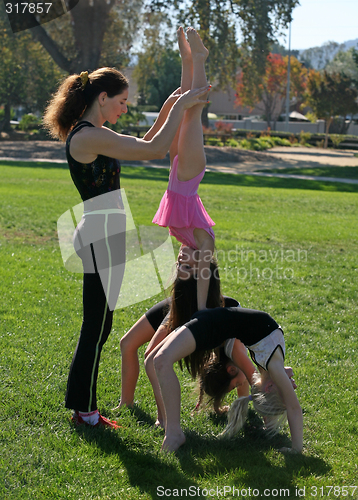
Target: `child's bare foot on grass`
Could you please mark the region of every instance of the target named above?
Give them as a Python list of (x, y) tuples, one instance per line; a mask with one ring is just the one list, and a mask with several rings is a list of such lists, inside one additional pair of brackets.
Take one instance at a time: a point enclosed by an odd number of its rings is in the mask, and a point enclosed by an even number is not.
[(182, 446), (185, 443), (186, 439), (184, 434), (180, 429), (180, 432), (176, 433), (166, 434), (163, 441), (161, 449), (163, 451), (169, 453), (177, 451), (181, 445)]
[(190, 46), (192, 58), (196, 57), (200, 57), (204, 58), (205, 61), (209, 54), (209, 50), (205, 47), (199, 35), (195, 29), (190, 27), (191, 28), (188, 28), (186, 34), (187, 32), (188, 41)]

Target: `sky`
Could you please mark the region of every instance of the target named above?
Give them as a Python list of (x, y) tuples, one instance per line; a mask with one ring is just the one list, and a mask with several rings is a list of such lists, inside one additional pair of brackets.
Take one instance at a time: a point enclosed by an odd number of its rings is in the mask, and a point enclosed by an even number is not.
[[(296, 50), (306, 49), (323, 45), (325, 42), (332, 41), (341, 43), (358, 38), (358, 0), (300, 0), (300, 5), (295, 8), (293, 12), (293, 20), (291, 24), (291, 49)], [(288, 47), (288, 35), (286, 39), (282, 37), (279, 38), (279, 42), (286, 47)]]

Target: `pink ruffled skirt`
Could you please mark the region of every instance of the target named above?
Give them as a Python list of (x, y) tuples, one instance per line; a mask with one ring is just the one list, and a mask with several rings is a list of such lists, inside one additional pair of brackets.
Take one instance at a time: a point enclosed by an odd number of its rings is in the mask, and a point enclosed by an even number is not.
[(158, 209), (152, 221), (154, 223), (162, 227), (193, 228), (201, 228), (206, 229), (215, 225), (215, 223), (210, 217), (206, 211), (198, 194), (191, 196), (185, 196), (170, 190), (166, 190), (161, 201)]

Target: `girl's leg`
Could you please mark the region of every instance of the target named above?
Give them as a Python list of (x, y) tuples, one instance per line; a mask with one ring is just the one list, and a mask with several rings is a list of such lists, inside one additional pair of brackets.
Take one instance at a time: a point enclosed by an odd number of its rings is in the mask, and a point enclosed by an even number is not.
[[(178, 142), (178, 176), (179, 180), (184, 181), (189, 180), (199, 174), (205, 167), (206, 161), (204, 149), (202, 124), (201, 119), (202, 109), (207, 101), (203, 101), (203, 105), (197, 105), (185, 111), (184, 117), (181, 125)], [(205, 71), (205, 62), (208, 56), (209, 52), (203, 44), (199, 35), (193, 28), (188, 28), (187, 34), (191, 52), (193, 67), (192, 89), (207, 85), (207, 81)]]
[(120, 343), (122, 359), (121, 376), (121, 395), (119, 407), (124, 406), (133, 406), (135, 389), (139, 374), (139, 368), (138, 351), (139, 347), (151, 340), (155, 332), (145, 315), (143, 315), (137, 322), (122, 338)]
[[(161, 396), (160, 392), (160, 388), (155, 374), (154, 366), (148, 366), (147, 375), (151, 382), (157, 406), (157, 419), (155, 425), (159, 426), (164, 428), (165, 421), (165, 415)], [(168, 330), (165, 325), (161, 325), (157, 330), (151, 340), (146, 350), (145, 354), (145, 358), (166, 338), (168, 334)]]
[(162, 450), (170, 452), (175, 451), (185, 442), (185, 437), (180, 425), (180, 410), (181, 394), (179, 381), (174, 371), (173, 366), (175, 362), (194, 352), (196, 345), (194, 338), (190, 330), (185, 327), (181, 327), (170, 334), (158, 350), (154, 349), (154, 365), (160, 387), (166, 415), (165, 435), (162, 446)]
[[(192, 88), (193, 68), (193, 63), (192, 59), (190, 46), (185, 36), (184, 30), (181, 26), (177, 31), (177, 35), (180, 54), (182, 63), (181, 84), (181, 93), (184, 93)], [(170, 149), (171, 164), (173, 160), (178, 153), (178, 143), (180, 131), (180, 125), (175, 136), (172, 142)]]

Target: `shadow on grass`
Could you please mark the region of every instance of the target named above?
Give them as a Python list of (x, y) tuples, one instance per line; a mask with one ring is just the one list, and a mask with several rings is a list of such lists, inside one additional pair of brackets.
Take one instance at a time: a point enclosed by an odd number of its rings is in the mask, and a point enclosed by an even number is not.
[[(239, 483), (241, 489), (259, 490), (262, 495), (264, 489), (274, 490), (285, 489), (290, 491), (289, 498), (293, 497), (297, 482), (297, 478), (303, 479), (312, 476), (323, 476), (329, 472), (330, 468), (325, 461), (319, 458), (311, 456), (284, 454), (284, 465), (281, 460), (272, 461), (272, 457), (267, 458), (267, 453), (285, 446), (289, 447), (291, 443), (287, 436), (281, 434), (272, 438), (268, 437), (263, 430), (246, 427), (238, 437), (227, 439), (223, 439), (213, 436), (203, 436), (192, 431), (186, 433), (186, 444), (177, 451), (176, 455), (180, 462), (183, 472), (189, 477), (213, 477), (221, 475), (225, 478), (225, 485), (237, 487)], [(222, 489), (224, 484), (219, 485)]]
[(147, 425), (151, 427), (154, 426), (156, 420), (148, 413), (135, 404), (132, 408), (129, 408), (130, 413), (136, 418), (138, 424), (141, 425)]
[[(189, 490), (190, 487), (199, 488), (195, 480), (187, 476), (185, 472), (180, 472), (176, 463), (169, 463), (171, 459), (168, 460), (165, 455), (149, 451), (136, 441), (129, 434), (125, 429), (121, 430), (113, 431), (106, 429), (91, 429), (84, 426), (80, 426), (75, 429), (80, 437), (89, 443), (98, 447), (104, 453), (108, 455), (118, 455), (123, 465), (126, 469), (131, 487), (140, 489), (141, 494), (146, 494), (154, 499), (158, 499), (158, 487), (162, 486), (166, 489), (170, 489), (181, 488)], [(154, 431), (153, 436), (153, 442), (155, 442), (157, 437)], [(168, 494), (164, 496), (168, 499)]]
[[(271, 188), (294, 189), (311, 190), (335, 192), (358, 192), (358, 185), (311, 180), (291, 179), (287, 179), (275, 177), (265, 177), (215, 172), (206, 172), (205, 176), (201, 184), (213, 184), (228, 185), (244, 187), (256, 187)], [(168, 182), (168, 169), (164, 168), (134, 167), (123, 165), (121, 173), (122, 187), (125, 188), (124, 179)], [(52, 169), (61, 169), (68, 170), (68, 163), (35, 162), (21, 162), (1, 161), (0, 165), (6, 166), (35, 168)]]
[[(114, 454), (118, 456), (126, 469), (131, 487), (136, 488), (154, 499), (158, 498), (158, 487), (161, 486), (167, 490), (184, 489), (191, 491), (202, 491), (203, 478), (207, 479), (208, 489), (213, 488), (213, 481), (221, 476), (225, 484), (215, 484), (215, 488), (232, 487), (244, 489), (259, 490), (262, 496), (263, 489), (285, 489), (290, 491), (290, 497), (294, 495), (298, 478), (303, 479), (312, 475), (317, 476), (325, 475), (331, 469), (324, 460), (316, 457), (300, 455), (284, 455), (284, 460), (272, 460), (271, 456), (267, 456), (268, 452), (290, 445), (290, 440), (284, 433), (270, 438), (262, 428), (262, 421), (250, 409), (247, 423), (239, 436), (231, 439), (221, 439), (212, 434), (201, 435), (195, 431), (185, 431), (186, 443), (172, 456), (163, 455), (159, 450), (163, 437), (163, 430), (153, 429), (151, 440), (152, 448), (148, 448), (148, 444), (144, 445), (136, 439), (126, 427), (117, 431), (111, 431), (107, 429), (90, 429), (84, 426), (77, 427), (76, 432), (89, 443), (95, 445), (108, 455)], [(140, 423), (152, 425), (154, 421), (150, 415), (138, 407), (130, 410)], [(210, 416), (214, 423), (225, 425), (225, 417)], [(200, 478), (200, 488), (197, 479)], [(181, 466), (179, 470), (177, 460)], [(171, 498), (173, 495), (164, 495)]]

